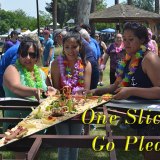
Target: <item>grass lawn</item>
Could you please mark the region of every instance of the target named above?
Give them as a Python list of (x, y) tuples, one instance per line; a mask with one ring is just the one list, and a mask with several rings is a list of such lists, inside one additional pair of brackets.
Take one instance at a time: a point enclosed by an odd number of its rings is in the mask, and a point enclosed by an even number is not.
[[(79, 156), (78, 160), (91, 160), (89, 159), (96, 160), (109, 160), (109, 156), (107, 151), (95, 152), (90, 148), (88, 149), (80, 149), (79, 152)], [(125, 152), (122, 150), (116, 149), (117, 157), (118, 160), (143, 160), (143, 155), (135, 150), (133, 150), (129, 152)], [(40, 153), (39, 160), (57, 160), (57, 148), (52, 148), (54, 149), (46, 150), (44, 149), (40, 151)], [(129, 135), (134, 134), (134, 130), (130, 129), (121, 130), (117, 124), (116, 122), (114, 126), (112, 126), (114, 135)], [(96, 130), (92, 130), (90, 131), (90, 135), (105, 135), (105, 126), (103, 125), (96, 125)], [(107, 66), (105, 71), (104, 72), (104, 84), (107, 85), (109, 84), (109, 63), (107, 63)], [(12, 152), (3, 152), (3, 158), (8, 159), (13, 159), (13, 157), (14, 157)]]

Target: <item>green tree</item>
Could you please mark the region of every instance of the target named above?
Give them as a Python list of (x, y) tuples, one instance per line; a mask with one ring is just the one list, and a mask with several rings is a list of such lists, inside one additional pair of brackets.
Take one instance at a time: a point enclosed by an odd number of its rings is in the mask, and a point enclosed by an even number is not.
[[(17, 29), (17, 28), (26, 29), (35, 30), (37, 27), (37, 19), (33, 17), (29, 16), (27, 16), (25, 12), (23, 10), (19, 9), (15, 11), (10, 11), (0, 10), (0, 34), (2, 34), (7, 33), (10, 28)], [(52, 22), (51, 15), (42, 11), (39, 12), (40, 16), (40, 26), (43, 27), (47, 26)]]
[(154, 6), (155, 0), (133, 0), (133, 5), (134, 5), (138, 8), (144, 9), (145, 10), (154, 12)]
[[(77, 8), (78, 0), (57, 0), (57, 22), (60, 23), (60, 27), (62, 27), (66, 25), (65, 22), (72, 18), (75, 19), (77, 19)], [(100, 10), (106, 7), (106, 5), (105, 0), (97, 0), (96, 5), (96, 10)], [(47, 4), (46, 9), (48, 12), (52, 14), (52, 5), (53, 1), (55, 1), (53, 0), (52, 1), (51, 3), (45, 3)]]
[(39, 11), (39, 19), (40, 23), (39, 21), (41, 27), (46, 27), (52, 22), (52, 18), (51, 14), (47, 13), (43, 11)]

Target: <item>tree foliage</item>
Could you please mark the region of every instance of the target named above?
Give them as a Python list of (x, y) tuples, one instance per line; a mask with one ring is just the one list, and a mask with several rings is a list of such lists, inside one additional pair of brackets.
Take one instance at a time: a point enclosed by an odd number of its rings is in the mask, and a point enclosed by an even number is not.
[[(8, 32), (10, 28), (17, 29), (17, 28), (26, 29), (35, 30), (37, 27), (37, 19), (33, 17), (29, 16), (27, 16), (25, 12), (23, 10), (19, 9), (15, 11), (10, 11), (0, 10), (0, 22), (1, 20), (0, 27), (0, 34), (3, 34)], [(40, 26), (43, 27), (44, 27), (50, 23), (51, 23), (51, 16), (48, 14), (44, 12), (40, 11), (39, 13), (40, 21)]]
[[(58, 4), (57, 5), (57, 22), (60, 23), (60, 27), (61, 27), (65, 26), (67, 21), (72, 18), (72, 19), (76, 19), (77, 17), (77, 8), (78, 0), (57, 0)], [(105, 0), (97, 0), (96, 10), (101, 10), (105, 8), (106, 6)], [(52, 5), (54, 0), (52, 0), (52, 2), (51, 3), (47, 3), (46, 10), (50, 13), (52, 14)]]
[(152, 11), (153, 13), (154, 9), (154, 6), (155, 0), (133, 0), (133, 4), (138, 8), (145, 9), (143, 10)]

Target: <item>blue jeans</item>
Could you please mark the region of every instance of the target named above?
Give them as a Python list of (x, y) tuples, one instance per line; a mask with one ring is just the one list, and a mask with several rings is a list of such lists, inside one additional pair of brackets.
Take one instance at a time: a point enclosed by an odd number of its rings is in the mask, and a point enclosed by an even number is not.
[[(56, 125), (56, 130), (57, 134), (62, 135), (80, 135), (82, 131), (83, 124), (72, 123), (70, 120), (69, 122), (61, 123)], [(58, 160), (77, 160), (78, 158), (78, 148), (69, 148), (63, 147), (65, 148), (58, 148)]]

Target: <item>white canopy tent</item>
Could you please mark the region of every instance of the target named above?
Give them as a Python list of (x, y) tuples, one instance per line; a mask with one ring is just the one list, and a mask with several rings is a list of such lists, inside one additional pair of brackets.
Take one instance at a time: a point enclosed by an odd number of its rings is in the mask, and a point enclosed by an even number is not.
[(21, 33), (21, 35), (26, 35), (32, 32), (30, 30), (26, 30), (26, 31)]
[(38, 33), (38, 29), (36, 29), (30, 32), (33, 34), (34, 34)]

